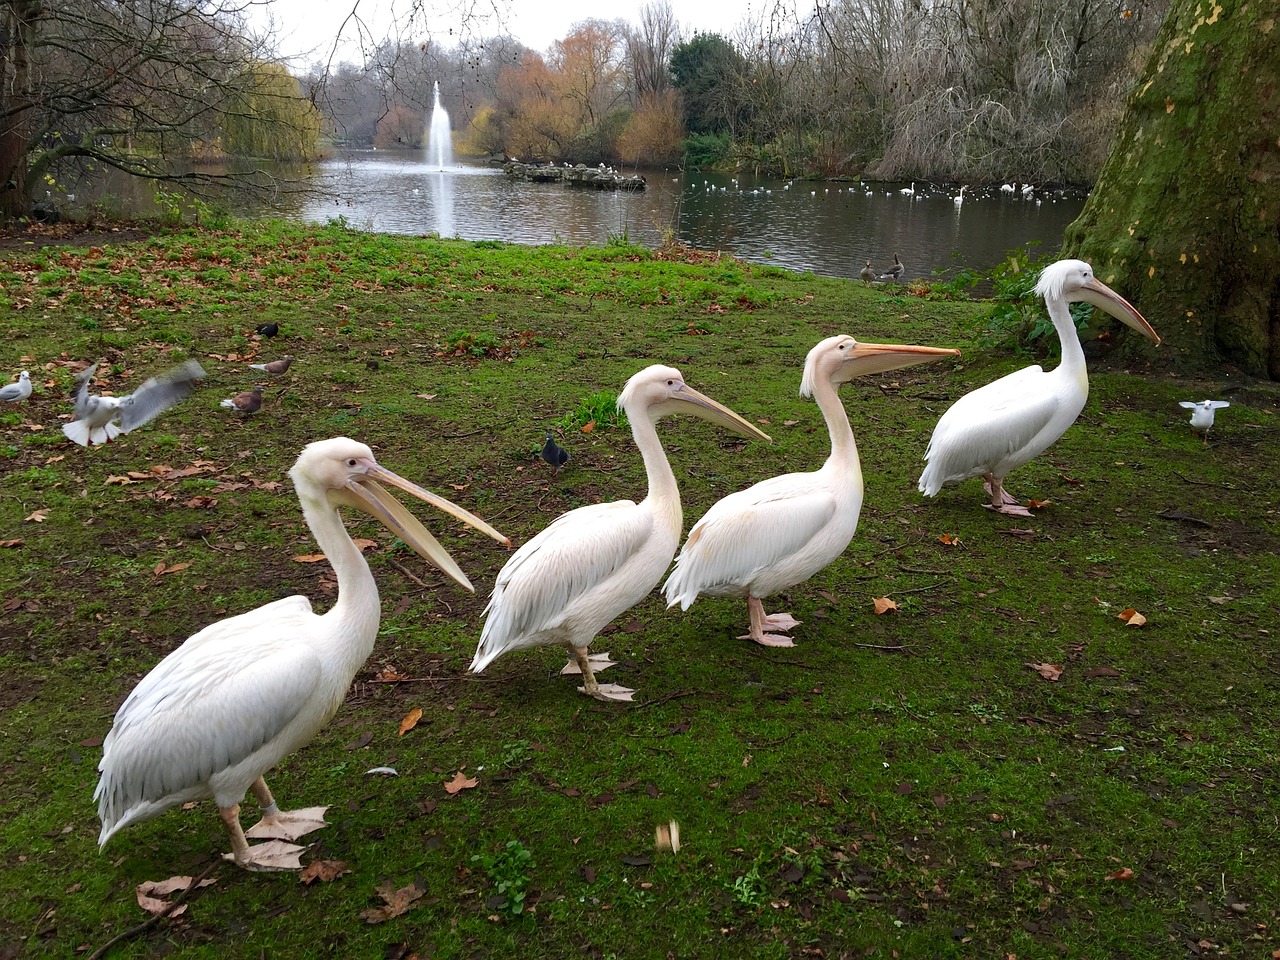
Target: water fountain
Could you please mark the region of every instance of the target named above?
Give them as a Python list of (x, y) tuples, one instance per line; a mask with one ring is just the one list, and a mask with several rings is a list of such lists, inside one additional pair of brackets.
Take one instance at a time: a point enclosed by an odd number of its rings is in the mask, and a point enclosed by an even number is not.
[(449, 117), (440, 100), (439, 84), (437, 80), (434, 84), (434, 102), (428, 130), (427, 155), (428, 163), (442, 171), (452, 163), (451, 127)]

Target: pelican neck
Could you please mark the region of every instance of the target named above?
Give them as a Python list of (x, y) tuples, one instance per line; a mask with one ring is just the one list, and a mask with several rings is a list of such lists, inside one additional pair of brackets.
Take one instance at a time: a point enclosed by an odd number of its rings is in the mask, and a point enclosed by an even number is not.
[(361, 640), (353, 651), (362, 663), (371, 651), (380, 619), (380, 600), (376, 583), (365, 559), (347, 531), (337, 508), (330, 504), (324, 495), (312, 490), (299, 490), (305, 519), (318, 545), (330, 563), (338, 582), (337, 599), (327, 615), (352, 624), (353, 635)]
[(824, 466), (850, 473), (861, 480), (860, 463), (855, 439), (846, 410), (838, 395), (838, 385), (826, 377), (816, 377), (813, 392), (813, 397), (824, 417), (828, 428), (831, 445), (831, 452)]
[(661, 512), (678, 535), (682, 527), (682, 509), (677, 483), (657, 432), (655, 420), (651, 416), (648, 409), (637, 411), (626, 410), (631, 423), (633, 438), (642, 456), (648, 480), (648, 490), (645, 502), (656, 511)]
[(1061, 361), (1059, 367), (1069, 372), (1085, 371), (1085, 358), (1081, 342), (1069, 309), (1068, 303), (1063, 297), (1046, 298), (1046, 307), (1060, 340)]

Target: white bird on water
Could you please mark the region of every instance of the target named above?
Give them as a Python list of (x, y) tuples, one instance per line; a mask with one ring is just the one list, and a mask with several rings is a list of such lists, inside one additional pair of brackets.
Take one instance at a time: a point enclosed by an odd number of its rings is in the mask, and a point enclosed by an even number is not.
[(0, 402), (6, 402), (15, 403), (26, 399), (32, 394), (32, 387), (28, 370), (20, 371), (18, 382), (7, 384), (0, 388)]
[(119, 397), (91, 395), (87, 388), (96, 373), (97, 363), (91, 366), (77, 376), (79, 383), (75, 396), (75, 418), (61, 427), (68, 439), (82, 446), (105, 443), (148, 422), (190, 395), (196, 382), (205, 376), (205, 372), (196, 360), (189, 361), (148, 380), (131, 394)]
[(690, 413), (750, 437), (768, 440), (768, 436), (731, 410), (686, 385), (678, 369), (655, 364), (631, 376), (616, 403), (626, 414), (648, 475), (648, 496), (638, 504), (629, 500), (585, 506), (562, 515), (513, 554), (497, 577), (479, 644), (470, 669), (479, 673), (504, 652), (560, 643), (568, 647), (574, 660), (565, 671), (583, 674), (583, 692), (598, 699), (629, 700), (634, 691), (614, 684), (599, 685), (594, 672), (611, 665), (607, 654), (588, 655), (588, 648), (595, 635), (611, 620), (643, 599), (657, 584), (672, 561), (683, 528), (678, 486), (657, 434), (656, 420), (671, 413)]
[(858, 376), (886, 371), (961, 354), (958, 350), (917, 346), (862, 343), (847, 334), (826, 338), (808, 352), (799, 394), (814, 398), (826, 421), (831, 441), (831, 453), (820, 470), (772, 477), (718, 501), (692, 528), (664, 588), (667, 604), (687, 610), (699, 595), (746, 597), (749, 610), (750, 632), (742, 637), (766, 646), (791, 647), (793, 640), (767, 631), (788, 631), (799, 623), (789, 613), (765, 614), (762, 599), (812, 577), (837, 558), (849, 544), (856, 530), (863, 498), (863, 478), (853, 432), (837, 386)]
[(1201, 434), (1204, 443), (1207, 444), (1207, 436), (1215, 421), (1215, 410), (1224, 409), (1230, 406), (1230, 402), (1217, 400), (1206, 400), (1201, 402), (1181, 401), (1178, 405), (1192, 411), (1189, 423), (1193, 432)]
[(924, 457), (928, 463), (917, 484), (924, 496), (934, 497), (945, 484), (983, 475), (991, 502), (989, 508), (1004, 514), (1030, 516), (1029, 511), (1003, 490), (1003, 478), (1012, 470), (1033, 459), (1060, 438), (1080, 414), (1088, 397), (1088, 381), (1084, 353), (1067, 304), (1082, 300), (1102, 309), (1158, 344), (1161, 338), (1130, 303), (1095, 277), (1089, 263), (1069, 258), (1047, 266), (1042, 272), (1034, 291), (1043, 298), (1060, 340), (1062, 360), (1056, 369), (1047, 372), (1037, 365), (1019, 370), (961, 397), (940, 417)]
[[(118, 711), (104, 744), (95, 797), (101, 822), (100, 847), (125, 826), (157, 816), (173, 806), (214, 797), (233, 849), (227, 858), (250, 870), (297, 869), (302, 848), (287, 842), (324, 826), (324, 807), (288, 812), (279, 811), (262, 775), (313, 738), (339, 707), (355, 674), (372, 650), (380, 619), (379, 593), (366, 561), (344, 527), (339, 507), (355, 507), (379, 519), (391, 532), (470, 591), (472, 586), (444, 548), (379, 482), (389, 483), (507, 544), (508, 540), (478, 517), (378, 465), (368, 445), (341, 437), (308, 444), (290, 471), (309, 528), (338, 576), (338, 598), (327, 614), (316, 614), (305, 596), (289, 597), (207, 626), (167, 656), (137, 685)], [(250, 788), (262, 807), (262, 821), (246, 833), (239, 823), (239, 803)], [(247, 838), (276, 837), (273, 842), (250, 847)]]

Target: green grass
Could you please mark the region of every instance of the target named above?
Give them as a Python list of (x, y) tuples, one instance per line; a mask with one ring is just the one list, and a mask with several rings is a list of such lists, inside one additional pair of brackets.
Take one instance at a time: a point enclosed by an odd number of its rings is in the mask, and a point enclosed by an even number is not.
[[(924, 299), (720, 258), (618, 245), (581, 249), (376, 236), (330, 227), (237, 223), (225, 230), (181, 231), (140, 244), (12, 250), (0, 255), (2, 373), (30, 368), (38, 390), (26, 406), (0, 411), (0, 541), (21, 540), (0, 550), (0, 958), (85, 956), (145, 918), (134, 897), (137, 883), (204, 871), (227, 845), (211, 801), (123, 831), (99, 854), (93, 792), (101, 740), (120, 701), (154, 663), (204, 625), (294, 592), (331, 604), (329, 568), (291, 559), (316, 551), (284, 473), (307, 442), (343, 432), (373, 445), (381, 463), (471, 508), (521, 544), (573, 506), (643, 496), (644, 472), (626, 428), (583, 431), (640, 367), (660, 361), (771, 433), (773, 444), (744, 443), (698, 420), (670, 419), (659, 428), (681, 486), (687, 526), (721, 496), (770, 475), (817, 467), (828, 448), (818, 409), (797, 395), (806, 350), (829, 334), (962, 348), (964, 358), (855, 381), (841, 390), (858, 438), (867, 492), (857, 537), (840, 561), (769, 605), (801, 619), (794, 650), (759, 650), (734, 639), (746, 624), (745, 603), (703, 598), (686, 614), (664, 609), (656, 594), (620, 618), (595, 645), (621, 663), (605, 678), (639, 688), (634, 705), (598, 704), (575, 693), (556, 649), (507, 654), (479, 678), (466, 675), (487, 593), (508, 552), (418, 510), (478, 587), (468, 596), (366, 520), (349, 519), (354, 535), (371, 537), (384, 614), (378, 644), (332, 723), (270, 778), (283, 807), (333, 804), (307, 860), (344, 860), (350, 873), (311, 884), (219, 866), (184, 914), (124, 940), (111, 957), (1084, 957), (1266, 956), (1280, 947), (1277, 631), (1280, 625), (1277, 391), (1263, 384), (1238, 389), (1207, 448), (1191, 435), (1177, 401), (1215, 395), (1221, 385), (1097, 367), (1084, 415), (1057, 445), (1009, 478), (1013, 492), (1053, 501), (1029, 521), (991, 516), (975, 480), (924, 502), (914, 488), (931, 428), (951, 400), (1027, 362), (970, 341), (984, 305)], [(114, 444), (84, 451), (61, 437), (76, 360), (100, 360), (119, 393), (189, 356), (210, 374), (192, 399)], [(412, 886), (422, 894), (405, 913), (375, 925), (361, 919), (388, 891)], [(258, 381), (267, 386), (262, 412), (242, 420), (217, 404)], [(547, 428), (574, 456), (554, 482), (537, 454)], [(247, 362), (294, 354), (288, 376), (264, 380)], [(681, 851), (655, 851), (654, 828), (678, 820)], [(451, 796), (442, 787), (461, 769), (478, 784)], [(1149, 619), (1137, 630), (1115, 616), (1131, 606)], [(283, 327), (273, 342), (251, 334), (269, 318)], [(885, 595), (901, 609), (877, 617), (871, 600)], [(1157, 330), (1178, 312), (1144, 307)], [(399, 720), (416, 707), (424, 717), (401, 737)], [(1054, 683), (1026, 664), (1063, 665)]]

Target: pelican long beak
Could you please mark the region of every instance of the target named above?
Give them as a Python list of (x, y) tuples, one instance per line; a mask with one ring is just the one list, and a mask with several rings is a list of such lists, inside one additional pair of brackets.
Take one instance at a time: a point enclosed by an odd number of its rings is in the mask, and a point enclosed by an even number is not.
[(1160, 337), (1143, 316), (1125, 299), (1105, 284), (1095, 278), (1091, 278), (1081, 285), (1076, 297), (1104, 311), (1145, 336), (1158, 345), (1162, 342)]
[(771, 442), (771, 437), (725, 406), (688, 386), (684, 385), (669, 401), (658, 406), (656, 410), (660, 415), (679, 412), (690, 413), (745, 436)]
[(883, 344), (858, 342), (848, 355), (841, 369), (842, 380), (901, 368), (946, 357), (958, 357), (962, 354), (958, 349), (908, 345)]
[(474, 591), (473, 586), (446, 550), (423, 525), (390, 494), (378, 481), (394, 486), (456, 518), (508, 546), (511, 542), (486, 522), (458, 505), (423, 488), (376, 464), (370, 464), (365, 475), (348, 483), (344, 491), (350, 495), (349, 504), (361, 509), (378, 520), (422, 557), (446, 573), (467, 590)]

